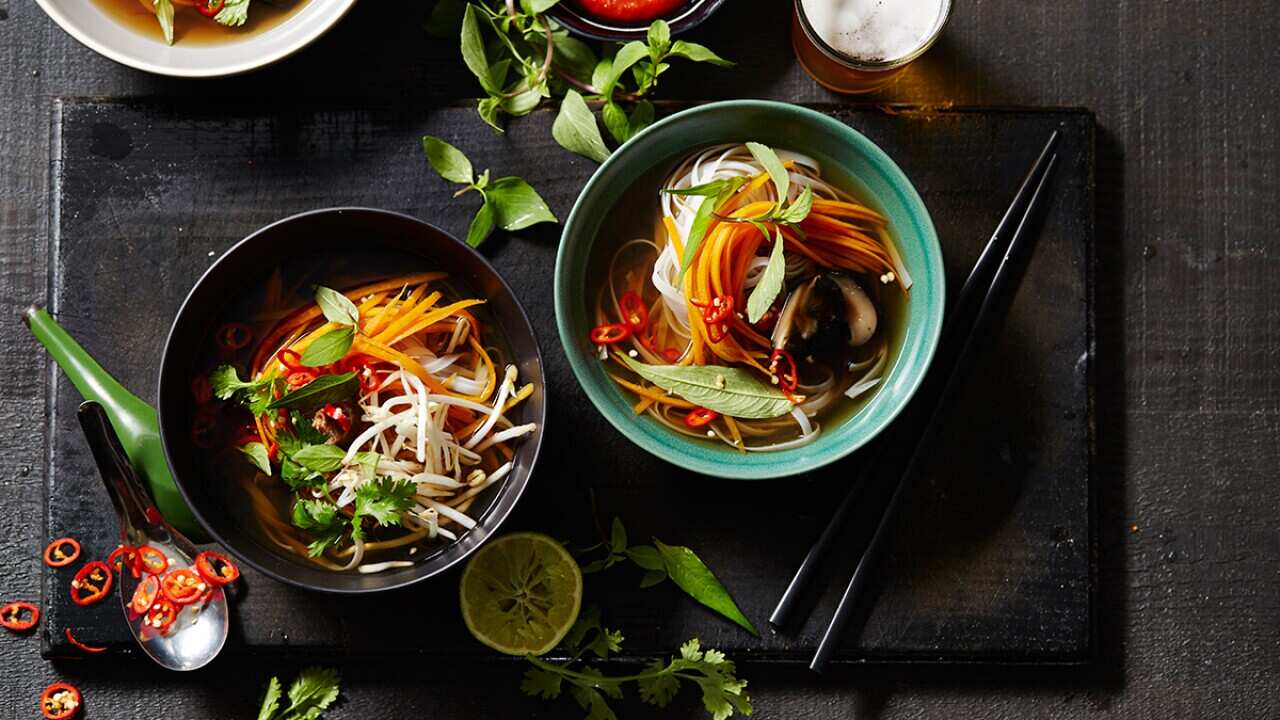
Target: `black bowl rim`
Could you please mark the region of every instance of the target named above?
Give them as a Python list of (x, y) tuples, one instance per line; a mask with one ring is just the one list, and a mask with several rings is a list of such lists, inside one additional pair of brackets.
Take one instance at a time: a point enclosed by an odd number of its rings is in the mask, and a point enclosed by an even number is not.
[[(647, 34), (648, 24), (632, 26), (614, 26), (593, 19), (562, 2), (547, 12), (549, 16), (574, 34), (601, 41), (619, 41), (644, 40)], [(691, 0), (690, 6), (683, 9), (678, 17), (668, 21), (673, 36), (690, 30), (705, 21), (724, 4), (727, 0)]]
[[(537, 466), (545, 433), (548, 395), (545, 391), (545, 364), (538, 339), (524, 306), (505, 279), (482, 254), (453, 235), (426, 221), (403, 212), (360, 206), (335, 206), (296, 213), (272, 222), (254, 231), (237, 242), (219, 256), (194, 283), (179, 307), (166, 337), (157, 380), (157, 417), (161, 447), (175, 485), (196, 520), (213, 540), (225, 548), (240, 561), (278, 582), (306, 590), (336, 595), (364, 595), (401, 589), (421, 582), (449, 570), (471, 555), (499, 530), (523, 495)], [(533, 420), (539, 424), (539, 432), (535, 433), (528, 471), (505, 489), (500, 499), (496, 499), (491, 524), (484, 529), (488, 535), (464, 552), (441, 566), (410, 577), (402, 582), (369, 588), (334, 588), (303, 581), (283, 575), (262, 566), (238, 550), (215, 531), (193, 500), (176, 470), (166, 438), (163, 395), (165, 384), (162, 380), (170, 366), (171, 346), (176, 330), (196, 292), (231, 256), (279, 226), (314, 215), (361, 213), (382, 215), (424, 226), (450, 240), (462, 251), (470, 253), (511, 298), (532, 341), (543, 384), (542, 413)]]

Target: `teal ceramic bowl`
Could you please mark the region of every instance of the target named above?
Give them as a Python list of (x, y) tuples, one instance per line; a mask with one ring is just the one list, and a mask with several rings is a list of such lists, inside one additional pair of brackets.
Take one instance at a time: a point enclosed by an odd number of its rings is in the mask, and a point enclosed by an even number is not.
[[(690, 471), (730, 479), (762, 479), (794, 475), (813, 470), (843, 458), (873, 439), (900, 413), (920, 384), (937, 348), (944, 313), (945, 281), (940, 245), (927, 209), (902, 170), (867, 137), (837, 120), (809, 109), (777, 102), (746, 100), (704, 105), (672, 115), (634, 137), (603, 163), (582, 191), (564, 227), (554, 278), (555, 309), (561, 342), (579, 383), (595, 406), (618, 431), (651, 454)], [(595, 252), (609, 252), (618, 239), (601, 237), (607, 219), (620, 212), (636, 214), (637, 236), (651, 226), (650, 212), (656, 212), (657, 184), (684, 156), (709, 145), (752, 140), (806, 154), (822, 162), (824, 175), (888, 217), (890, 230), (913, 282), (906, 308), (909, 317), (891, 352), (890, 369), (875, 395), (850, 417), (824, 424), (819, 438), (805, 446), (777, 452), (742, 453), (726, 446), (679, 435), (631, 409), (634, 398), (611, 381), (590, 340), (589, 300), (599, 288), (587, 275)], [(652, 208), (635, 208), (628, 192), (640, 181), (654, 183)]]

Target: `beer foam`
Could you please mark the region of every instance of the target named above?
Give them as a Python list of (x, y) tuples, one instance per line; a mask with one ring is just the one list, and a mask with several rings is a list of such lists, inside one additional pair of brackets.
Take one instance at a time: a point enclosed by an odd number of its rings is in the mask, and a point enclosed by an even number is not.
[(925, 44), (936, 29), (945, 7), (945, 0), (802, 0), (802, 6), (811, 28), (831, 48), (854, 59), (872, 62), (890, 62), (910, 55)]

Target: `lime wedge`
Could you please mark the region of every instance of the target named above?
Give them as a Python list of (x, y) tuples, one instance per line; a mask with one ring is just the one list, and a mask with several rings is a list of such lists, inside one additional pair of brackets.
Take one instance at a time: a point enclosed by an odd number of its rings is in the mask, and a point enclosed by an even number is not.
[(541, 655), (554, 648), (576, 621), (581, 605), (583, 581), (578, 564), (562, 545), (544, 534), (522, 532), (502, 536), (483, 546), (468, 562), (460, 583), (461, 609), (466, 626), (479, 641), (500, 652), (512, 655)]

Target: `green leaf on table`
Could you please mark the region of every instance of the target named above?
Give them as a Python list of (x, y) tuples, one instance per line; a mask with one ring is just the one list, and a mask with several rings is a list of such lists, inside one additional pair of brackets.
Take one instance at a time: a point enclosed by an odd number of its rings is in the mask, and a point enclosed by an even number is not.
[(793, 403), (777, 388), (760, 380), (752, 371), (742, 368), (711, 365), (700, 366), (652, 365), (639, 362), (622, 354), (619, 358), (634, 372), (649, 381), (697, 405), (734, 418), (765, 419), (783, 416), (791, 412)]
[(314, 720), (338, 698), (340, 690), (340, 674), (334, 669), (311, 667), (303, 670), (290, 686), (288, 693), (290, 705), (285, 711), (284, 720)]
[(291, 408), (310, 409), (327, 404), (351, 400), (358, 390), (359, 384), (354, 372), (338, 374), (323, 375), (306, 385), (286, 394), (268, 405), (267, 409)]
[(330, 288), (322, 286), (317, 286), (315, 295), (316, 301), (328, 321), (339, 324), (355, 326), (359, 320), (359, 312), (357, 306), (343, 294)]
[(559, 0), (520, 0), (521, 6), (525, 13), (533, 15), (541, 14), (558, 4)]
[(615, 86), (624, 73), (635, 64), (649, 55), (649, 49), (647, 45), (637, 40), (629, 42), (622, 46), (613, 58), (608, 74), (603, 83), (596, 86), (606, 98), (610, 97)]
[(342, 327), (331, 330), (310, 343), (300, 356), (300, 364), (309, 367), (319, 367), (337, 362), (345, 357), (351, 349), (355, 336), (355, 329), (351, 327)]
[(460, 39), (461, 52), (465, 64), (487, 92), (494, 93), (500, 93), (501, 89), (495, 86), (491, 79), (490, 69), (485, 50), (485, 42), (481, 31), (478, 13), (482, 12), (472, 3), (467, 3), (463, 17)]
[(759, 321), (771, 307), (784, 286), (786, 265), (784, 250), (784, 243), (781, 231), (775, 228), (776, 235), (768, 263), (748, 298), (747, 307), (747, 320), (753, 324)]
[(467, 185), (474, 183), (474, 175), (472, 165), (467, 157), (456, 147), (438, 138), (431, 136), (423, 136), (422, 141), (423, 150), (431, 166), (441, 177), (452, 182)]
[(669, 576), (665, 570), (652, 570), (644, 572), (638, 586), (643, 589), (657, 585), (667, 580)]
[(553, 33), (554, 58), (557, 68), (580, 82), (587, 83), (591, 82), (592, 74), (599, 61), (595, 53), (588, 44), (564, 32)]
[(478, 247), (487, 239), (494, 229), (495, 221), (493, 207), (486, 198), (477, 212), (468, 229), (466, 243), (472, 247)]
[(767, 146), (757, 142), (747, 142), (746, 146), (753, 156), (764, 167), (774, 184), (777, 192), (779, 202), (784, 202), (788, 199), (789, 185), (789, 173), (780, 159), (772, 149)]
[(333, 472), (339, 470), (343, 465), (346, 451), (334, 445), (325, 444), (305, 445), (294, 452), (288, 453), (291, 459), (303, 467), (314, 472), (321, 473)]
[(501, 99), (496, 97), (488, 97), (478, 101), (477, 111), (483, 121), (496, 131), (500, 133), (504, 132), (503, 128), (498, 124), (498, 112), (501, 108)]
[(273, 676), (269, 681), (261, 705), (257, 718), (257, 720), (272, 720), (274, 717), (279, 707), (279, 702), (282, 696), (282, 688), (279, 679)]
[(758, 636), (758, 632), (737, 606), (729, 593), (702, 560), (690, 548), (679, 546), (669, 546), (655, 539), (654, 543), (664, 561), (667, 572), (673, 582), (692, 598), (736, 623), (754, 635)]
[(497, 179), (485, 190), (486, 202), (492, 207), (495, 223), (504, 230), (511, 231), (521, 230), (535, 224), (546, 222), (559, 222), (543, 199), (529, 183), (519, 177), (503, 177)]
[(562, 103), (560, 111), (553, 124), (552, 133), (555, 140), (563, 147), (577, 154), (601, 162), (608, 158), (610, 153), (601, 136), (595, 117), (580, 94), (574, 90), (568, 90)]
[(691, 61), (708, 63), (720, 67), (733, 67), (734, 63), (723, 58), (704, 46), (686, 41), (678, 40), (671, 45), (668, 56), (680, 57)]
[(665, 564), (661, 556), (656, 547), (649, 545), (638, 545), (627, 548), (626, 555), (634, 564), (643, 569), (652, 571), (665, 569)]
[(249, 0), (226, 0), (222, 7), (214, 17), (215, 21), (225, 26), (234, 27), (238, 27), (242, 26), (246, 23), (248, 18)]
[(272, 475), (272, 471), (268, 451), (265, 445), (261, 442), (256, 441), (247, 443), (239, 447), (240, 451), (247, 456), (252, 464), (268, 476)]

